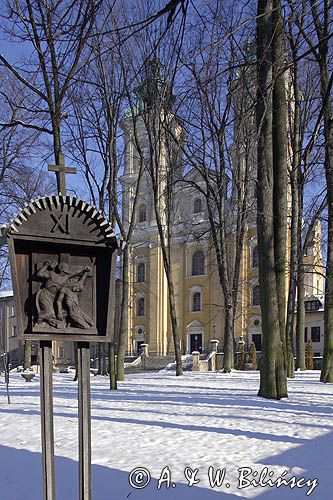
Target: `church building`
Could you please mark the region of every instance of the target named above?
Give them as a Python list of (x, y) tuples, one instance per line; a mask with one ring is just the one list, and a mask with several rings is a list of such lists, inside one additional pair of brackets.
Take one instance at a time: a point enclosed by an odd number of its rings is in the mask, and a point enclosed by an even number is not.
[[(174, 352), (168, 297), (168, 288), (155, 213), (152, 180), (149, 168), (150, 141), (147, 124), (147, 114), (158, 111), (166, 114), (172, 137), (181, 139), (183, 132), (181, 122), (172, 114), (172, 103), (173, 99), (169, 85), (162, 79), (160, 63), (155, 59), (147, 63), (145, 79), (135, 92), (138, 98), (136, 109), (128, 111), (122, 123), (124, 133), (125, 155), (124, 171), (121, 178), (123, 223), (126, 229), (133, 214), (135, 223), (130, 243), (130, 269), (128, 279), (130, 286), (127, 354), (132, 355), (139, 354), (141, 344), (148, 343), (150, 355), (163, 356)], [(203, 180), (195, 169), (185, 169), (180, 161), (180, 167), (168, 165), (170, 144), (162, 131), (160, 135), (159, 168), (167, 170), (171, 167), (178, 172), (176, 186), (172, 194), (173, 200), (172, 232), (170, 250), (177, 316), (182, 354), (198, 351), (204, 353), (209, 351), (211, 340), (219, 339), (219, 349), (223, 348), (224, 322), (225, 313), (222, 288), (220, 283), (208, 218), (206, 200), (198, 188)], [(237, 316), (235, 324), (235, 342), (241, 338), (247, 343), (255, 342), (257, 350), (261, 351), (261, 320), (258, 275), (258, 253), (256, 227), (256, 215), (253, 211), (248, 217), (243, 246)], [(324, 283), (320, 272), (322, 263), (320, 226), (318, 223), (306, 260), (307, 270), (305, 295), (319, 301), (319, 311), (322, 306)], [(311, 326), (317, 328), (316, 340), (321, 343), (313, 346), (315, 351), (322, 352), (323, 338), (323, 328), (320, 324)], [(163, 198), (166, 187), (161, 175), (159, 209), (165, 222)], [(168, 106), (161, 106), (161, 96), (169, 100)], [(146, 165), (141, 171), (141, 155)], [(318, 316), (314, 321), (320, 322)], [(254, 189), (251, 195), (254, 199)]]

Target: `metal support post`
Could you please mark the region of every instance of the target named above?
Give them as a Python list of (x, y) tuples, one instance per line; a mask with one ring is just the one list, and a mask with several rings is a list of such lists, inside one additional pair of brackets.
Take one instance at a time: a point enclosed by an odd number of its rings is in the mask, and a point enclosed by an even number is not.
[(78, 342), (78, 387), (79, 421), (79, 482), (80, 500), (91, 500), (91, 419), (90, 377), (90, 346), (89, 342)]
[(55, 479), (54, 456), (54, 437), (53, 414), (53, 394), (52, 371), (53, 367), (52, 354), (52, 341), (40, 341), (41, 356), (40, 379), (41, 403), (41, 420), (42, 442), (43, 477), (43, 500), (55, 500)]

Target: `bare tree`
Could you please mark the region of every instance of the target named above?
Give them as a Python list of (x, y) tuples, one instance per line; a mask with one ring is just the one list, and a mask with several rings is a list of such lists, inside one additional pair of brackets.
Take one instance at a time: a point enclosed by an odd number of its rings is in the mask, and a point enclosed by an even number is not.
[[(179, 148), (174, 138), (175, 133), (179, 142), (182, 133), (171, 111), (172, 99), (171, 89), (166, 83), (161, 86), (161, 78), (158, 60), (153, 60), (148, 63), (148, 71), (147, 78), (142, 84), (139, 94), (142, 99), (144, 106), (139, 118), (143, 122), (148, 144), (148, 158), (146, 162), (146, 170), (148, 174), (153, 196), (153, 203), (156, 222), (163, 261), (164, 270), (168, 286), (168, 298), (176, 364), (176, 375), (179, 376), (183, 374), (180, 345), (180, 339), (177, 316), (173, 275), (171, 249), (172, 231), (174, 219), (174, 199), (175, 185), (180, 165)], [(137, 133), (135, 133), (135, 142), (141, 158), (144, 158), (141, 144)]]
[(224, 318), (224, 372), (230, 372), (234, 362), (234, 337), (235, 323), (239, 310), (239, 294), (242, 278), (242, 262), (246, 225), (251, 211), (250, 196), (254, 194), (253, 172), (254, 168), (255, 138), (254, 112), (255, 90), (253, 82), (253, 47), (246, 41), (247, 31), (236, 37), (234, 30), (240, 21), (232, 7), (216, 3), (209, 8), (211, 27), (208, 33), (204, 26), (196, 27), (192, 34), (193, 43), (189, 51), (191, 58), (184, 49), (182, 61), (187, 79), (185, 96), (179, 112), (183, 114), (186, 131), (186, 139), (182, 148), (187, 164), (197, 172), (199, 183), (193, 176), (187, 178), (186, 182), (196, 189), (206, 200), (208, 219), (208, 227), (196, 227), (193, 230), (198, 238), (206, 232), (212, 238), (221, 288)]
[[(7, 11), (2, 13), (2, 32), (9, 38), (26, 43), (28, 56), (24, 62), (12, 63), (6, 55), (0, 54), (0, 63), (22, 87), (24, 97), (21, 101), (19, 106), (15, 106), (17, 99), (9, 92), (2, 94), (12, 112), (0, 121), (0, 127), (4, 130), (16, 131), (17, 127), (45, 134), (52, 139), (52, 143), (55, 162), (59, 163), (63, 146), (61, 126), (62, 120), (67, 117), (68, 107), (68, 94), (83, 64), (83, 58), (87, 43), (95, 25), (97, 14), (101, 5), (101, 1), (91, 2), (84, 0), (75, 3), (65, 0), (54, 3), (48, 3), (38, 0), (34, 2), (28, 0), (7, 2)], [(31, 346), (28, 342), (25, 347), (25, 367), (29, 364)], [(58, 188), (60, 192), (60, 177), (57, 176)], [(29, 178), (28, 186), (33, 184)]]
[[(90, 197), (94, 205), (107, 214), (113, 225), (117, 224), (125, 245), (121, 255), (122, 261), (122, 294), (120, 316), (120, 329), (118, 341), (117, 368), (115, 364), (115, 338), (109, 345), (109, 362), (110, 384), (111, 388), (116, 389), (116, 378), (124, 381), (124, 363), (128, 332), (128, 280), (129, 264), (128, 260), (129, 244), (134, 226), (134, 210), (131, 215), (131, 220), (125, 222), (121, 214), (119, 194), (120, 189), (119, 182), (120, 173), (123, 162), (123, 154), (121, 149), (123, 145), (120, 127), (124, 116), (125, 106), (130, 95), (128, 80), (128, 66), (124, 61), (120, 41), (115, 35), (96, 35), (94, 39), (93, 58), (91, 65), (86, 69), (76, 90), (71, 96), (73, 111), (73, 118), (69, 121), (70, 133), (70, 140), (67, 144), (73, 158), (82, 169)], [(105, 346), (99, 346), (99, 374), (105, 374), (106, 370), (105, 356), (106, 356)], [(116, 28), (117, 18), (111, 15), (107, 26)], [(118, 46), (111, 53), (107, 47)], [(134, 196), (134, 209), (136, 203)], [(139, 187), (139, 182), (136, 191)]]
[[(287, 383), (283, 347), (286, 332), (282, 316), (284, 308), (280, 295), (282, 291), (282, 273), (284, 278), (284, 265), (281, 259), (285, 249), (286, 209), (285, 194), (287, 190), (286, 177), (286, 163), (281, 150), (285, 145), (283, 137), (279, 137), (278, 122), (285, 130), (287, 121), (285, 110), (285, 84), (281, 70), (281, 60), (283, 53), (281, 35), (281, 13), (279, 1), (258, 0), (257, 32), (257, 57), (258, 73), (257, 118), (258, 141), (257, 150), (258, 172), (257, 224), (258, 238), (260, 299), (262, 318), (262, 355), (260, 365), (260, 384), (259, 395), (266, 398), (277, 399), (287, 396)], [(277, 203), (275, 189), (282, 197), (281, 203)], [(276, 113), (281, 110), (281, 117)], [(278, 309), (282, 306), (282, 312)]]
[(29, 92), (23, 110), (29, 110), (29, 119), (22, 119), (19, 113), (7, 121), (2, 121), (0, 125), (6, 127), (20, 126), (44, 132), (51, 137), (53, 144), (53, 150), (56, 163), (58, 163), (62, 149), (61, 128), (61, 122), (66, 116), (66, 108), (68, 93), (83, 63), (83, 52), (94, 27), (97, 13), (101, 5), (101, 1), (91, 2), (81, 0), (75, 3), (67, 1), (52, 3), (46, 3), (39, 0), (32, 2), (28, 0), (8, 2), (7, 9), (2, 15), (3, 22), (2, 29), (6, 36), (23, 42), (31, 48), (26, 50), (29, 54), (24, 66), (11, 63), (8, 57), (0, 53), (0, 61)]
[(330, 70), (330, 51), (329, 38), (332, 28), (331, 18), (332, 4), (327, 0), (323, 0), (322, 5), (322, 11), (320, 12), (317, 4), (314, 0), (310, 0), (311, 10), (314, 25), (317, 38), (318, 47), (317, 51), (310, 41), (310, 47), (315, 57), (319, 67), (320, 77), (320, 85), (322, 104), (322, 112), (324, 131), (324, 137), (325, 141), (324, 145), (325, 155), (324, 163), (327, 191), (328, 217), (327, 263), (326, 276), (325, 303), (325, 342), (324, 349), (323, 366), (320, 381), (326, 383), (333, 383), (333, 122), (332, 117), (333, 109), (332, 96), (333, 74)]
[(307, 145), (306, 152), (311, 152), (320, 135), (320, 126), (323, 122), (324, 154), (324, 165), (327, 193), (328, 217), (327, 260), (326, 271), (325, 306), (325, 341), (323, 366), (321, 377), (321, 382), (333, 382), (333, 265), (333, 146), (332, 99), (331, 95), (333, 80), (330, 64), (331, 40), (331, 18), (332, 4), (327, 0), (318, 3), (313, 0), (301, 0), (301, 12), (310, 12), (304, 24), (302, 15), (298, 13), (295, 17), (296, 24), (317, 66), (319, 75), (321, 106), (311, 139)]

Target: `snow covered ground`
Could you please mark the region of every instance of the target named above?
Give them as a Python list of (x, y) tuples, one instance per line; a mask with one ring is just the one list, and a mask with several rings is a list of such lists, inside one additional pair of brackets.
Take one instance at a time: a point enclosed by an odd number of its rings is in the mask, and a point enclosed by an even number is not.
[[(128, 375), (126, 382), (120, 383), (118, 391), (109, 392), (107, 378), (92, 376), (93, 500), (230, 500), (238, 498), (255, 498), (259, 500), (296, 500), (306, 498), (311, 489), (310, 499), (325, 500), (332, 498), (333, 480), (333, 386), (318, 383), (319, 371), (297, 373), (296, 379), (289, 382), (289, 398), (278, 402), (258, 398), (259, 373), (235, 371), (231, 374), (189, 372), (179, 379), (169, 372)], [(4, 376), (0, 376), (0, 500), (41, 500), (41, 459), (39, 395), (39, 377), (29, 384), (16, 374), (11, 377), (12, 404), (7, 406), (4, 388)], [(70, 374), (56, 374), (54, 378), (54, 398), (56, 456), (57, 500), (78, 500), (77, 479), (77, 388)], [(260, 474), (264, 484), (265, 467), (272, 481), (281, 476), (285, 478), (296, 477), (299, 487), (246, 486), (246, 480), (259, 480)], [(129, 484), (129, 475), (135, 468), (149, 469), (151, 479), (147, 487), (138, 490)], [(214, 488), (209, 479), (209, 470), (214, 477), (218, 469), (226, 471), (222, 486)], [(201, 481), (191, 487), (187, 486), (192, 477)], [(254, 474), (245, 477), (246, 467), (251, 468)], [(158, 487), (162, 472), (164, 481)], [(169, 489), (167, 480), (171, 476)], [(133, 472), (132, 483), (136, 480)]]

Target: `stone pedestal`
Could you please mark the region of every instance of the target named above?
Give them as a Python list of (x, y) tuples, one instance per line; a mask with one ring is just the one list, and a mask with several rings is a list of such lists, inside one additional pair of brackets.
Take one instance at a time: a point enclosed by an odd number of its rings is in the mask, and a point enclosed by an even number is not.
[(193, 351), (192, 354), (193, 362), (192, 371), (199, 371), (199, 367), (200, 353), (199, 351)]
[(212, 339), (210, 342), (210, 351), (213, 352), (217, 352), (219, 342), (220, 341), (216, 339)]
[(148, 352), (149, 346), (149, 344), (141, 344), (141, 352), (144, 357), (148, 357), (149, 355), (149, 350)]

